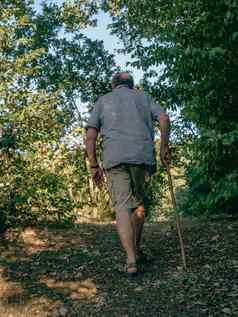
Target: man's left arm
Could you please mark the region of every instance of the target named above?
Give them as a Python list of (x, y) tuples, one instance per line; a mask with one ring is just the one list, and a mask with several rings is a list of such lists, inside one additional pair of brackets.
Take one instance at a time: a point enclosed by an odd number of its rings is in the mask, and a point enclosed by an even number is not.
[(87, 157), (91, 168), (93, 167), (97, 167), (98, 165), (96, 154), (96, 144), (98, 133), (97, 129), (92, 127), (89, 127), (87, 130), (86, 134), (86, 138), (85, 142), (86, 148)]
[(96, 144), (98, 133), (97, 129), (90, 126), (87, 130), (86, 134), (86, 138), (85, 142), (86, 148), (87, 157), (89, 161), (92, 177), (95, 184), (100, 188), (103, 186), (104, 179), (102, 170), (98, 164), (97, 160), (96, 149)]
[(99, 188), (102, 187), (104, 178), (103, 177), (103, 172), (99, 165), (98, 164), (96, 152), (96, 143), (98, 135), (99, 130), (100, 132), (101, 124), (101, 102), (100, 98), (99, 98), (94, 107), (91, 113), (87, 123), (86, 130), (87, 128), (86, 135), (86, 139), (85, 141), (87, 158), (88, 158), (92, 175), (93, 180), (94, 182)]

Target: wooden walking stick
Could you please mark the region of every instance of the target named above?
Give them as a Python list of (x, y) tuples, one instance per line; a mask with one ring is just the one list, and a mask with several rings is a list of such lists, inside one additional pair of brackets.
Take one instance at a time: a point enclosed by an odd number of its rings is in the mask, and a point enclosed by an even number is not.
[(176, 201), (174, 193), (173, 185), (170, 168), (169, 165), (166, 165), (166, 168), (168, 177), (169, 189), (171, 197), (173, 207), (175, 215), (176, 224), (179, 240), (180, 244), (182, 261), (183, 265), (183, 269), (186, 270), (187, 268), (186, 264), (186, 260), (184, 244), (182, 234), (181, 225), (181, 221), (180, 216), (177, 209)]

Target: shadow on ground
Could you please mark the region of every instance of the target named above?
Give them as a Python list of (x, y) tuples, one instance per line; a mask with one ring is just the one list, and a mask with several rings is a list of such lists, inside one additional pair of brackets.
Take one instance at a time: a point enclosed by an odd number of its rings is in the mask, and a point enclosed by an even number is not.
[(20, 317), (39, 316), (43, 317), (78, 316), (113, 316), (124, 317), (128, 316), (195, 317), (205, 317), (238, 316), (238, 265), (237, 236), (238, 222), (198, 222), (187, 224), (184, 232), (189, 269), (187, 273), (181, 270), (180, 253), (176, 232), (171, 226), (165, 223), (147, 225), (145, 229), (144, 247), (148, 250), (154, 260), (149, 266), (143, 268), (144, 272), (143, 276), (133, 281), (128, 280), (117, 273), (118, 265), (123, 264), (124, 258), (116, 233), (114, 225), (79, 224), (73, 228), (61, 229), (43, 229), (28, 228), (21, 232), (17, 231), (10, 232), (6, 242), (1, 243), (0, 270), (0, 291), (1, 295), (0, 316), (9, 317)]

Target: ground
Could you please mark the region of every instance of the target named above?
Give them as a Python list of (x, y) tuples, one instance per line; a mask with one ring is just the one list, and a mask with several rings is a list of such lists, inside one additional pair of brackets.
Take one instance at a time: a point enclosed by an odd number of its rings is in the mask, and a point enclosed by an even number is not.
[(238, 263), (237, 234), (238, 222), (225, 220), (213, 221), (202, 221), (185, 222), (184, 230), (188, 267), (187, 272), (182, 271), (179, 246), (175, 228), (171, 227), (171, 223), (148, 224), (145, 228), (144, 245), (154, 260), (150, 265), (144, 267), (144, 274), (137, 279), (131, 281), (120, 275), (117, 271), (118, 265), (124, 263), (124, 256), (117, 238), (114, 224), (78, 224), (74, 228), (54, 229), (46, 228), (42, 229), (29, 228), (7, 232), (7, 241), (1, 241), (0, 272), (0, 293), (1, 297), (0, 312), (0, 317), (46, 317), (107, 316), (128, 317), (133, 316), (186, 317), (205, 317), (238, 316)]

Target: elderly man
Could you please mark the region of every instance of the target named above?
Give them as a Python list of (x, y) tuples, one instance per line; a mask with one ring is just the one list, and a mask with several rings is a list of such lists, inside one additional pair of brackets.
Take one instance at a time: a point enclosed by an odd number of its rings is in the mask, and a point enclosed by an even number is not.
[[(141, 238), (145, 214), (144, 202), (145, 196), (145, 184), (149, 174), (155, 169), (156, 164), (154, 144), (154, 137), (153, 120), (159, 121), (161, 133), (161, 142), (160, 155), (162, 162), (166, 167), (170, 162), (169, 139), (170, 121), (168, 116), (162, 108), (157, 104), (155, 104), (149, 96), (142, 92), (134, 89), (134, 83), (133, 78), (128, 72), (121, 72), (115, 74), (112, 80), (112, 91), (98, 99), (87, 123), (86, 144), (86, 150), (94, 182), (98, 187), (102, 186), (104, 180), (103, 171), (105, 171), (112, 203), (116, 213), (116, 221), (118, 233), (123, 247), (127, 256), (125, 268), (125, 274), (128, 276), (136, 276), (138, 272), (137, 264), (140, 258), (140, 251), (139, 246)], [(103, 170), (98, 164), (96, 153), (96, 141), (99, 131), (103, 140)]]

